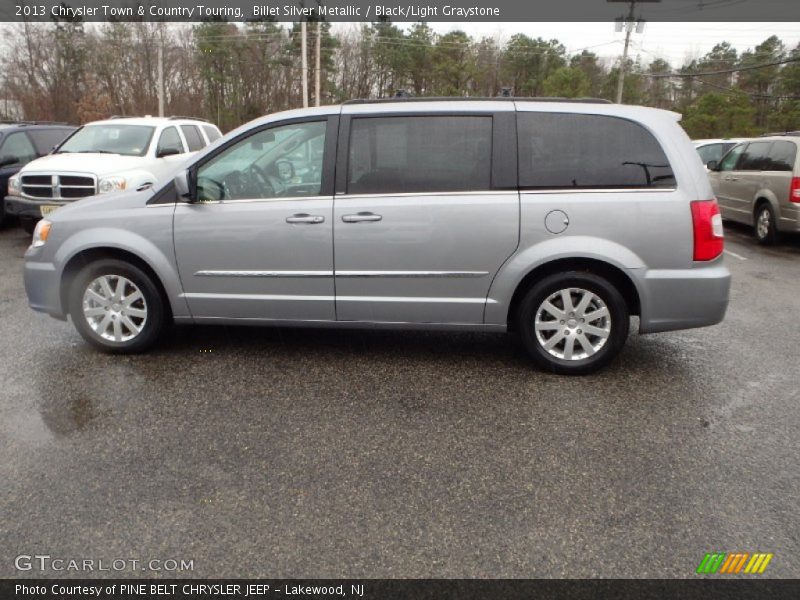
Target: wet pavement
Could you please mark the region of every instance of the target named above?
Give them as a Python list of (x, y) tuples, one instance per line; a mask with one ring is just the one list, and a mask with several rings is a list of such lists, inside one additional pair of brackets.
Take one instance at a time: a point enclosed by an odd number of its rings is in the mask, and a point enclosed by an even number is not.
[(774, 552), (766, 576), (797, 577), (800, 573), (800, 324), (800, 239), (772, 249), (759, 248), (746, 228), (728, 228), (727, 262), (735, 277), (727, 320), (713, 328), (631, 338), (618, 361), (598, 375), (572, 379), (538, 372), (506, 335), (192, 327), (176, 328), (157, 350), (145, 356), (117, 357), (98, 354), (85, 345), (71, 326), (28, 310), (22, 284), (22, 255), (29, 239), (19, 228), (0, 233), (0, 576), (77, 576), (81, 573), (14, 569), (15, 556), (41, 554), (64, 559), (193, 560), (191, 572), (123, 570), (116, 576), (413, 577), (691, 577), (706, 552)]

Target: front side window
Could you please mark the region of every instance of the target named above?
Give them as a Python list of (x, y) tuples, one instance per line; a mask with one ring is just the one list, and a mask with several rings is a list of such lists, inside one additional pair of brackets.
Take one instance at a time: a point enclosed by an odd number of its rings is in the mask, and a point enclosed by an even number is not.
[(217, 128), (209, 125), (204, 125), (203, 128), (210, 143), (212, 143), (221, 137), (221, 134)]
[(56, 153), (108, 153), (132, 156), (144, 156), (150, 144), (155, 128), (150, 126), (115, 124), (87, 125), (80, 129), (73, 135), (58, 149)]
[(24, 133), (13, 133), (6, 138), (0, 146), (0, 163), (2, 166), (23, 165), (37, 157), (36, 151), (32, 143)]
[(772, 142), (752, 142), (747, 145), (738, 165), (738, 170), (751, 171), (759, 171), (769, 169), (769, 161), (768, 152)]
[(180, 154), (184, 153), (184, 149), (182, 141), (176, 127), (167, 127), (162, 133), (159, 139), (156, 151), (156, 156), (163, 156)]
[(260, 131), (239, 141), (215, 156), (199, 168), (197, 174), (197, 196), (200, 201), (210, 201), (248, 199), (264, 199), (281, 197), (315, 196), (320, 195), (326, 130), (327, 124), (323, 121), (290, 124)]
[(651, 133), (637, 123), (621, 118), (599, 115), (535, 112), (520, 112), (518, 118), (519, 172), (520, 186), (525, 189), (563, 189), (670, 188), (676, 185), (675, 176), (660, 145)]
[(721, 158), (734, 144), (732, 143), (715, 143), (713, 144), (708, 144), (697, 148), (697, 151), (704, 165), (711, 161), (715, 161), (718, 162)]
[(353, 119), (349, 149), (347, 192), (351, 194), (382, 194), (489, 190), (491, 183), (492, 116), (404, 116), (400, 117), (370, 117)]
[(785, 141), (775, 141), (769, 152), (769, 165), (768, 169), (772, 171), (793, 171), (796, 160), (797, 147), (793, 142)]
[(747, 144), (739, 144), (730, 150), (722, 159), (719, 164), (718, 169), (720, 171), (731, 171), (736, 169), (740, 158)]

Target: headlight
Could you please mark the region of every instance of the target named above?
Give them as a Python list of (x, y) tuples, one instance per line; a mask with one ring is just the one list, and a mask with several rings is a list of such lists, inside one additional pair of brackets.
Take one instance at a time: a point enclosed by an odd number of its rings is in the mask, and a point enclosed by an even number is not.
[(8, 181), (8, 196), (19, 196), (21, 193), (21, 184), (19, 175), (13, 175)]
[(107, 193), (126, 189), (126, 179), (123, 177), (116, 176), (114, 177), (108, 177), (104, 178), (99, 181), (98, 190), (99, 193)]
[(52, 223), (46, 219), (42, 219), (37, 224), (34, 231), (32, 239), (32, 246), (37, 248), (45, 245), (52, 227)]

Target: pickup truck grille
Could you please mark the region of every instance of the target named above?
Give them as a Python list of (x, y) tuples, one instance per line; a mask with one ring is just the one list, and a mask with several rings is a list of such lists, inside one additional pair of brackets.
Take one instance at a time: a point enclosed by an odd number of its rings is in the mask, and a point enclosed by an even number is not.
[(96, 194), (96, 181), (94, 176), (82, 175), (52, 174), (54, 175), (21, 175), (21, 181), (22, 191), (25, 196), (33, 198), (65, 200), (74, 200)]

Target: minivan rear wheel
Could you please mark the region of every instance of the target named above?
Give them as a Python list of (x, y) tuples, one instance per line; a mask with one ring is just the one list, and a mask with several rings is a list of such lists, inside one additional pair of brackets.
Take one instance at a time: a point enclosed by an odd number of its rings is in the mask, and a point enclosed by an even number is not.
[(755, 235), (759, 244), (766, 245), (774, 245), (778, 240), (778, 235), (775, 216), (770, 204), (765, 202), (757, 208), (755, 218)]
[(74, 325), (82, 337), (93, 346), (105, 352), (120, 354), (131, 354), (145, 351), (157, 341), (164, 327), (165, 317), (164, 303), (156, 285), (150, 276), (137, 266), (117, 259), (103, 259), (88, 264), (74, 277), (69, 294), (69, 311)]
[(548, 276), (533, 286), (523, 297), (517, 315), (516, 327), (528, 352), (537, 364), (543, 368), (561, 374), (584, 374), (592, 372), (606, 365), (618, 354), (625, 342), (629, 329), (629, 314), (626, 302), (614, 285), (604, 278), (587, 272), (572, 271)]

